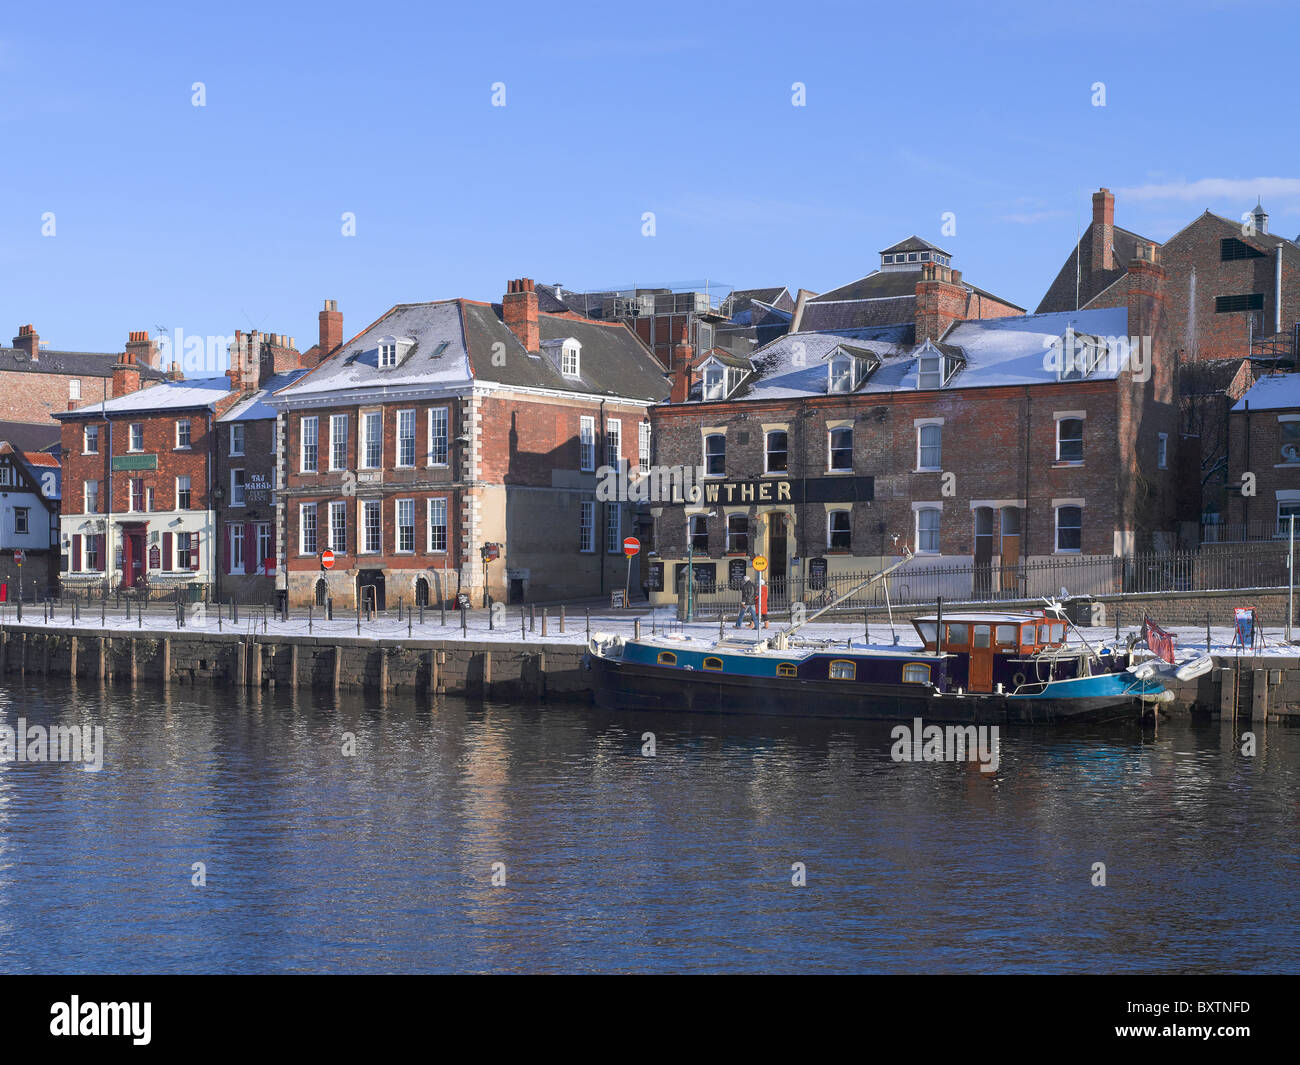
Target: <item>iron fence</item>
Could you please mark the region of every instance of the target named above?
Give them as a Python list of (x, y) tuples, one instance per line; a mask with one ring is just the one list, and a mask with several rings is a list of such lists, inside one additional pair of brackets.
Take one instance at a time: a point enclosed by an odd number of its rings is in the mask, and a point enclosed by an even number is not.
[[(1126, 556), (1063, 556), (1004, 565), (949, 563), (919, 557), (892, 574), (852, 595), (835, 607), (835, 612), (863, 611), (887, 606), (912, 607), (934, 603), (940, 597), (949, 602), (993, 603), (1054, 598), (1169, 592), (1275, 588), (1287, 586), (1287, 544), (1283, 542), (1222, 545), (1207, 545), (1196, 551), (1149, 553)], [(774, 578), (767, 583), (769, 613), (785, 613), (799, 603), (810, 613), (829, 605), (871, 575), (864, 571), (814, 577)], [(739, 612), (740, 591), (733, 587), (696, 585), (693, 610), (697, 617), (733, 616)]]

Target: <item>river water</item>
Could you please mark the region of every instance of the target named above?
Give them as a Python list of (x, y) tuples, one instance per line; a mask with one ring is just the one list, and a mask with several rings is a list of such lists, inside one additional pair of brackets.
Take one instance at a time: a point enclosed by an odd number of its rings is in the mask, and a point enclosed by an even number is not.
[[(1233, 726), (1177, 720), (1152, 728), (1001, 729), (997, 773), (969, 763), (895, 762), (888, 724), (610, 713), (593, 708), (259, 693), (27, 681), (0, 685), (0, 723), (103, 725), (106, 755), (99, 773), (68, 764), (0, 762), (0, 972), (348, 972), (463, 971), (1280, 972), (1300, 966), (1296, 884), (1300, 881), (1300, 729), (1256, 726), (1257, 754), (1245, 757)], [(655, 755), (643, 754), (646, 732), (654, 733)]]

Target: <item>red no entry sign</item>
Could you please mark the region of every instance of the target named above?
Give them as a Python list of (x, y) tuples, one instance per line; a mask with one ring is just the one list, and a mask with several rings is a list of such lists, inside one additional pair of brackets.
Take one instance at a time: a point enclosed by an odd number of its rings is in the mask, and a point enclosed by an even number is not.
[(634, 537), (626, 537), (623, 542), (623, 553), (629, 558), (638, 554), (641, 546), (639, 540)]
[(335, 557), (332, 551), (327, 549), (321, 553), (320, 560), (322, 566), (326, 569), (330, 569), (334, 566)]

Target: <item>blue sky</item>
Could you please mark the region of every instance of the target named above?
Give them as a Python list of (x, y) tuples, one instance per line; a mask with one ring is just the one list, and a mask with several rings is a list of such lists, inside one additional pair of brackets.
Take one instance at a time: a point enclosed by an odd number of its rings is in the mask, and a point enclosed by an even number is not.
[[(823, 291), (870, 272), (881, 248), (913, 232), (948, 247), (967, 280), (1033, 309), (1089, 217), (1091, 191), (1104, 184), (1117, 193), (1116, 223), (1162, 240), (1207, 208), (1236, 218), (1262, 195), (1276, 232), (1300, 234), (1300, 192), (1291, 65), (1300, 17), (1284, 3), (892, 4), (517, 4), (382, 4), (28, 5), (8, 12), (0, 30), (0, 344), (30, 320), (53, 349), (120, 350), (131, 328), (205, 335), (259, 327), (313, 342), (322, 299), (337, 298), (349, 337), (396, 302), (459, 296), (497, 300), (510, 277), (528, 276), (577, 288), (701, 279), (738, 287), (777, 284)], [(792, 106), (793, 83), (806, 85), (806, 107)], [(655, 212), (655, 237), (641, 236), (645, 211)], [(192, 106), (193, 83), (204, 82), (206, 106)], [(491, 106), (495, 82), (504, 83), (506, 107)], [(355, 214), (356, 236), (342, 235), (344, 211)], [(1093, 106), (1093, 83), (1105, 83), (1105, 107)], [(956, 235), (941, 234), (944, 212), (955, 214)], [(41, 235), (45, 213), (53, 212), (55, 235)]]

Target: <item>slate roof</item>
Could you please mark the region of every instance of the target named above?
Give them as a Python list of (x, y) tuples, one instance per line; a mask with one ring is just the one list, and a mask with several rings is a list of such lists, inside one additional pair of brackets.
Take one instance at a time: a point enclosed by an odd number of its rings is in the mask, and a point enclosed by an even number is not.
[(278, 411), (267, 401), (272, 393), (293, 383), (307, 372), (305, 368), (274, 375), (268, 379), (261, 389), (236, 403), (231, 409), (219, 417), (216, 421), (224, 423), (275, 419)]
[[(331, 357), (276, 392), (273, 402), (316, 401), (340, 391), (372, 391), (380, 396), (388, 392), (444, 391), (468, 387), (473, 381), (585, 394), (604, 394), (654, 401), (664, 398), (670, 389), (662, 366), (632, 331), (623, 325), (543, 313), (538, 318), (543, 351), (530, 354), (501, 318), (501, 305), (454, 299), (435, 302), (396, 305)], [(377, 339), (389, 334), (413, 339), (414, 343), (398, 366), (379, 369)], [(581, 344), (580, 378), (567, 378), (559, 371), (558, 342), (570, 336)]]
[(1076, 251), (1078, 256), (1077, 270), (1078, 276), (1077, 306), (1085, 306), (1095, 297), (1126, 274), (1128, 265), (1135, 256), (1138, 243), (1143, 242), (1159, 247), (1159, 243), (1117, 226), (1113, 227), (1112, 245), (1116, 267), (1093, 276), (1092, 263), (1092, 224), (1090, 224), (1070, 251), (1060, 270), (1035, 310), (1036, 314), (1073, 310), (1076, 305)]
[[(964, 366), (943, 388), (946, 393), (970, 388), (1057, 383), (1057, 376), (1047, 360), (1051, 343), (1071, 328), (1077, 333), (1106, 337), (1128, 337), (1128, 308), (1121, 307), (957, 322), (933, 348), (964, 358)], [(927, 345), (915, 345), (912, 326), (893, 326), (834, 331), (801, 332), (788, 335), (755, 352), (750, 361), (755, 373), (730, 398), (763, 400), (796, 398), (827, 393), (828, 372), (825, 360), (835, 347), (843, 344), (875, 354), (881, 366), (855, 392), (861, 394), (916, 390), (919, 357)], [(1125, 365), (1103, 363), (1087, 380), (1114, 379)]]
[(891, 253), (917, 251), (928, 251), (937, 252), (946, 256), (951, 256), (950, 252), (914, 234), (880, 251), (882, 255)]
[(231, 381), (224, 375), (216, 378), (169, 380), (114, 398), (68, 411), (53, 412), (52, 418), (72, 420), (118, 414), (162, 412), (174, 410), (212, 408), (219, 399), (231, 394)]
[[(113, 365), (119, 360), (121, 354), (63, 351), (40, 349), (37, 360), (30, 359), (24, 350), (13, 348), (0, 348), (0, 371), (61, 374), (85, 377), (111, 377)], [(164, 371), (140, 365), (139, 369), (142, 380), (163, 380), (165, 375)]]
[(11, 421), (0, 421), (0, 440), (8, 441), (17, 449), (24, 452), (33, 451), (44, 451), (58, 448), (61, 440), (61, 430), (57, 424), (49, 421), (38, 423), (30, 423)]

